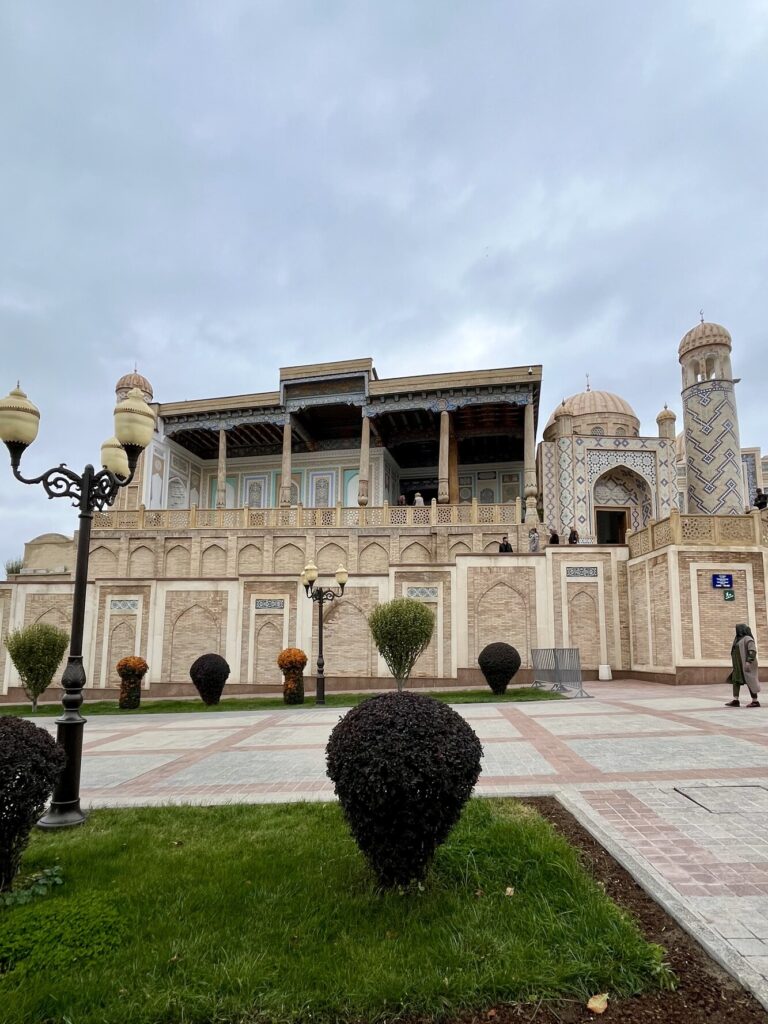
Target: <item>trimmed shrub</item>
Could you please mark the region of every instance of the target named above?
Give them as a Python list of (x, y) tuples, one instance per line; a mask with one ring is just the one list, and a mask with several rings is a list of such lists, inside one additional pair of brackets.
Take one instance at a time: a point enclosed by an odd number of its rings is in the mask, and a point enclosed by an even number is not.
[(120, 660), (115, 667), (121, 681), (118, 705), (121, 710), (134, 710), (140, 706), (141, 688), (143, 678), (149, 667), (147, 663), (143, 658), (136, 656), (129, 656)]
[(277, 663), (284, 676), (283, 695), (284, 703), (288, 705), (295, 705), (304, 703), (304, 693), (303, 670), (307, 662), (307, 655), (299, 648), (287, 648), (282, 651), (277, 659)]
[(496, 642), (486, 646), (481, 652), (478, 658), (478, 664), (491, 690), (496, 694), (504, 694), (509, 683), (521, 666), (521, 659), (517, 650), (509, 644), (502, 642)]
[(230, 672), (230, 667), (224, 658), (217, 654), (209, 653), (201, 656), (193, 663), (190, 669), (190, 676), (203, 701), (207, 705), (214, 705), (219, 703), (223, 689)]
[(398, 691), (402, 690), (418, 658), (428, 646), (434, 629), (435, 617), (433, 612), (422, 602), (409, 598), (399, 598), (377, 606), (367, 620), (376, 645), (397, 683)]
[(19, 867), (22, 854), (27, 845), (31, 829), (43, 813), (58, 776), (65, 764), (65, 754), (48, 732), (21, 718), (5, 716), (0, 718), (0, 892), (9, 890)]
[(437, 849), (457, 822), (479, 776), (482, 747), (470, 725), (449, 706), (426, 696), (405, 692), (392, 692), (368, 699), (349, 712), (334, 728), (327, 747), (327, 769), (352, 834), (383, 887), (403, 885), (423, 879)]
[(32, 710), (36, 711), (38, 697), (47, 689), (61, 662), (69, 642), (68, 634), (56, 627), (45, 623), (37, 623), (11, 633), (7, 637), (5, 643), (11, 658), (19, 674), (25, 693), (32, 703)]

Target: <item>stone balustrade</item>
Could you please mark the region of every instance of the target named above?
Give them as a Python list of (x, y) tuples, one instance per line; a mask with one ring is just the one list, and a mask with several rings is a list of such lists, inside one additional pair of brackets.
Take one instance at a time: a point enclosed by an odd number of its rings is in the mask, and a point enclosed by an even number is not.
[(461, 525), (512, 527), (520, 524), (522, 517), (521, 498), (512, 504), (481, 504), (476, 501), (455, 505), (432, 503), (422, 506), (401, 506), (345, 507), (340, 504), (332, 507), (311, 508), (298, 505), (287, 508), (265, 508), (201, 509), (194, 506), (188, 509), (164, 509), (108, 510), (94, 514), (93, 530), (144, 530), (148, 531), (190, 529), (308, 528), (393, 527), (399, 528)]
[(658, 521), (653, 520), (641, 530), (627, 534), (630, 557), (637, 557), (670, 545), (720, 546), (729, 548), (768, 544), (768, 513), (755, 510), (747, 514), (738, 516), (726, 515), (719, 516), (685, 515), (673, 510), (668, 518)]

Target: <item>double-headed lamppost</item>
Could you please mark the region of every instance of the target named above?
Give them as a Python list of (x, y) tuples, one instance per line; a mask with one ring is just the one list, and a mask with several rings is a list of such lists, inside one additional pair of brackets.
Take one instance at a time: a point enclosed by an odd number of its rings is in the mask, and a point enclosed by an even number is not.
[(323, 611), (325, 602), (331, 602), (338, 597), (342, 597), (348, 578), (348, 572), (341, 564), (334, 575), (340, 591), (317, 585), (318, 569), (314, 563), (310, 562), (301, 573), (300, 580), (304, 587), (307, 597), (318, 604), (318, 649), (315, 705), (325, 705), (325, 683), (323, 645)]
[(38, 824), (44, 828), (62, 828), (83, 824), (85, 816), (80, 807), (79, 793), (84, 720), (80, 713), (86, 676), (83, 666), (82, 644), (91, 528), (93, 513), (113, 504), (120, 490), (132, 480), (139, 456), (153, 436), (155, 415), (137, 388), (132, 389), (114, 410), (115, 435), (101, 446), (101, 460), (104, 468), (97, 472), (92, 465), (87, 465), (80, 476), (63, 464), (29, 480), (21, 475), (19, 468), (23, 452), (37, 437), (40, 413), (18, 386), (0, 402), (0, 438), (9, 450), (13, 475), (24, 484), (42, 484), (49, 498), (60, 497), (70, 498), (74, 507), (78, 507), (80, 524), (78, 535), (69, 656), (62, 680), (64, 692), (62, 700), (63, 712), (57, 720), (57, 741), (66, 753), (66, 764), (56, 783), (50, 808)]

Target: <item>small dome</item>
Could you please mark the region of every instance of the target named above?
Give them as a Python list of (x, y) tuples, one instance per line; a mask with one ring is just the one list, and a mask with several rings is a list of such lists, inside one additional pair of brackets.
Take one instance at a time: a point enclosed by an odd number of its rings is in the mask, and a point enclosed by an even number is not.
[(544, 439), (550, 439), (557, 414), (565, 413), (575, 418), (606, 414), (634, 421), (623, 425), (629, 426), (634, 430), (639, 429), (639, 421), (632, 407), (622, 398), (615, 394), (604, 391), (588, 390), (570, 397), (558, 406), (550, 417), (544, 429)]
[(116, 396), (120, 400), (124, 399), (132, 388), (138, 388), (147, 402), (151, 402), (153, 398), (153, 390), (149, 381), (142, 375), (135, 371), (124, 375), (119, 379), (115, 387)]
[(676, 414), (672, 411), (666, 406), (665, 406), (656, 418), (657, 423), (661, 423), (663, 421), (676, 420)]
[(679, 463), (684, 462), (686, 458), (685, 441), (685, 435), (683, 431), (677, 434), (675, 442), (675, 454), (676, 462)]
[(728, 331), (721, 325), (708, 322), (701, 322), (686, 333), (679, 345), (679, 356), (681, 360), (688, 353), (699, 348), (715, 345), (724, 345), (730, 350), (732, 346), (732, 340)]

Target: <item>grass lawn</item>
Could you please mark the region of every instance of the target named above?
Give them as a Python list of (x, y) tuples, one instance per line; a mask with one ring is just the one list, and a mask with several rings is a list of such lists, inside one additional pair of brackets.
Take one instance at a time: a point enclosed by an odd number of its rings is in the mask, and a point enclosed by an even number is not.
[[(217, 705), (207, 706), (199, 699), (177, 700), (150, 700), (143, 702), (139, 708), (133, 711), (119, 711), (116, 700), (87, 702), (81, 709), (85, 717), (117, 713), (121, 715), (187, 712), (192, 713), (213, 713), (227, 711), (290, 709), (283, 701), (282, 697), (226, 698)], [(431, 696), (440, 701), (459, 704), (470, 703), (564, 699), (561, 694), (525, 687), (508, 690), (504, 695), (498, 696), (488, 690), (440, 691), (416, 690), (412, 691)], [(326, 707), (352, 707), (375, 694), (367, 693), (326, 694)], [(32, 716), (30, 705), (0, 705), (0, 715)], [(61, 704), (38, 706), (36, 716), (58, 716), (61, 712)], [(309, 696), (303, 708), (314, 707), (314, 697)]]
[(4, 1024), (63, 1021), (73, 1024), (116, 1024), (379, 1021), (415, 1013), (437, 1018), (467, 1008), (481, 1010), (499, 1002), (569, 996), (582, 1000), (603, 990), (618, 996), (658, 987), (670, 981), (660, 947), (647, 944), (630, 921), (585, 874), (574, 851), (534, 812), (510, 800), (474, 800), (469, 804), (458, 827), (440, 851), (423, 890), (379, 893), (336, 804), (153, 808), (93, 812), (83, 828), (58, 834), (35, 832), (22, 866), (27, 873), (60, 863), (66, 884), (27, 906), (0, 909), (0, 964), (17, 963), (0, 976), (0, 1005)]

